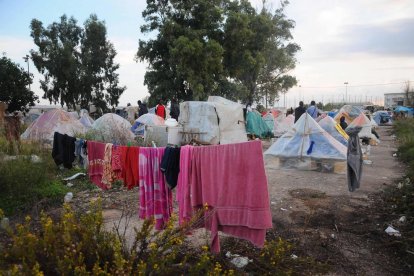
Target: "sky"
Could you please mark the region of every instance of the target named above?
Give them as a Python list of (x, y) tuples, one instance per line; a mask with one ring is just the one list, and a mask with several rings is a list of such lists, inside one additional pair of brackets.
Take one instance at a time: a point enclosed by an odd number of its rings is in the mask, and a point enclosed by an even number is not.
[[(298, 85), (290, 90), (285, 97), (281, 96), (275, 106), (297, 106), (298, 100), (304, 100), (306, 104), (312, 100), (325, 103), (343, 101), (372, 101), (377, 104), (383, 104), (383, 93), (402, 93), (406, 81), (412, 81), (410, 85), (414, 86), (414, 1), (410, 0), (291, 0), (286, 10), (287, 17), (297, 22), (293, 33), (294, 41), (302, 47), (297, 56), (297, 67), (289, 73), (299, 80)], [(141, 34), (139, 28), (144, 22), (141, 15), (147, 3), (143, 0), (73, 0), (69, 1), (55, 0), (0, 0), (0, 54), (5, 52), (8, 57), (27, 69), (27, 65), (22, 58), (32, 49), (37, 49), (30, 36), (29, 22), (34, 18), (42, 21), (46, 27), (64, 14), (75, 17), (80, 25), (93, 13), (106, 23), (108, 38), (114, 45), (118, 53), (116, 60), (120, 65), (119, 73), (120, 85), (126, 85), (127, 89), (120, 99), (120, 105), (125, 106), (129, 101), (133, 104), (148, 95), (146, 87), (143, 83), (147, 64), (134, 61), (139, 39), (148, 39), (148, 36)], [(39, 82), (41, 77), (30, 60), (29, 67), (35, 78), (31, 88), (39, 96), (43, 95)], [(279, 8), (279, 0), (266, 0), (267, 6), (272, 9)], [(262, 0), (250, 0), (253, 6), (259, 9), (262, 7)], [(49, 102), (42, 100), (42, 105)]]

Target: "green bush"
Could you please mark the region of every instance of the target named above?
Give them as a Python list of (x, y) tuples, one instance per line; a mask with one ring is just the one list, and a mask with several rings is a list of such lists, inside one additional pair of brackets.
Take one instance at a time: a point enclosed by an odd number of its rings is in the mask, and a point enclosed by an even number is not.
[(30, 208), (36, 203), (42, 200), (43, 204), (61, 203), (64, 195), (68, 189), (56, 180), (56, 167), (50, 155), (50, 150), (44, 149), (40, 145), (29, 143), (25, 144), (23, 143), (19, 145), (19, 155), (8, 155), (15, 152), (5, 151), (8, 148), (7, 143), (0, 139), (0, 151), (4, 151), (0, 159), (0, 206), (5, 212), (8, 215)]
[[(140, 229), (135, 228), (132, 242), (128, 243), (126, 237), (116, 228), (112, 231), (105, 230), (100, 201), (95, 201), (88, 212), (76, 214), (69, 205), (65, 205), (60, 220), (55, 221), (43, 213), (39, 222), (33, 221), (30, 217), (26, 217), (25, 222), (13, 228), (9, 227), (6, 236), (0, 244), (0, 275), (7, 275), (233, 275), (237, 274), (266, 275), (299, 275), (303, 272), (321, 271), (316, 263), (300, 258), (295, 259), (291, 257), (293, 246), (282, 239), (268, 241), (262, 250), (241, 246), (239, 250), (249, 254), (249, 259), (254, 260), (244, 269), (239, 269), (231, 264), (229, 258), (225, 257), (226, 245), (218, 256), (211, 254), (208, 246), (195, 247), (190, 245), (186, 240), (186, 234), (192, 226), (203, 220), (199, 213), (188, 225), (181, 227), (175, 227), (177, 220), (174, 215), (164, 231), (153, 231), (153, 221), (146, 220)], [(0, 209), (0, 221), (3, 216)], [(232, 253), (239, 253), (232, 248)]]

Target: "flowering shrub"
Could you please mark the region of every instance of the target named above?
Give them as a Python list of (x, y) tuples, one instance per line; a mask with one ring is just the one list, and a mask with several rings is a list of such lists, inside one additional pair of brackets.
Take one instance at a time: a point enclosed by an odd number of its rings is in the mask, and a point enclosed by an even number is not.
[[(8, 228), (7, 233), (9, 238), (0, 254), (0, 274), (17, 275), (118, 275), (180, 274), (185, 273), (193, 275), (197, 274), (219, 275), (223, 274), (232, 275), (231, 271), (225, 271), (210, 253), (206, 246), (198, 256), (199, 250), (189, 248), (184, 241), (186, 229), (173, 227), (176, 220), (175, 216), (171, 220), (164, 231), (153, 231), (153, 221), (145, 221), (141, 229), (135, 229), (135, 238), (132, 245), (128, 246), (124, 238), (113, 231), (104, 230), (103, 218), (99, 203), (91, 205), (91, 210), (77, 217), (69, 205), (65, 205), (60, 221), (55, 222), (48, 216), (43, 213), (37, 225), (28, 215), (23, 224), (16, 225), (15, 229)], [(190, 266), (189, 261), (196, 264)], [(0, 219), (4, 216), (1, 211)]]

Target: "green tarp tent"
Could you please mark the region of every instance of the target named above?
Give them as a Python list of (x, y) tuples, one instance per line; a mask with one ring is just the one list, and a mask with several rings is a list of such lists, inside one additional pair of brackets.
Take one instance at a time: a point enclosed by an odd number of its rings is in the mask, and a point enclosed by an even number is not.
[(272, 131), (271, 130), (261, 117), (260, 113), (254, 111), (252, 112), (248, 112), (246, 116), (247, 124), (246, 129), (247, 133), (253, 134), (258, 137), (263, 138), (272, 137), (273, 135)]

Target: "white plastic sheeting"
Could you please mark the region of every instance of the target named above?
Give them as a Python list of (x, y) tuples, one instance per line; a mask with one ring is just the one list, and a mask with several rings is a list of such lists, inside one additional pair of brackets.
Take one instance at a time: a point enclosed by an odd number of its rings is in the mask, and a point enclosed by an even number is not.
[(264, 154), (267, 155), (290, 158), (301, 158), (322, 159), (343, 160), (347, 160), (347, 148), (321, 128), (315, 120), (308, 114), (304, 113), (289, 131), (277, 140)]
[(290, 114), (281, 121), (280, 123), (276, 124), (276, 127), (274, 131), (275, 136), (280, 136), (286, 133), (291, 130), (292, 126), (293, 128), (295, 118), (294, 117), (292, 114)]
[(72, 136), (76, 136), (76, 134), (84, 134), (87, 130), (85, 126), (80, 123), (80, 122), (67, 112), (61, 109), (53, 109), (44, 113), (37, 118), (25, 131), (21, 136), (22, 139), (39, 140), (45, 140), (49, 142), (53, 141), (54, 132), (58, 132), (62, 134), (66, 134)]
[(247, 135), (244, 121), (243, 110), (243, 105), (237, 103), (218, 96), (209, 96), (208, 102), (214, 103), (216, 113), (219, 119), (219, 134), (220, 144), (226, 144), (242, 142), (247, 142)]
[(218, 117), (216, 112), (214, 103), (208, 102), (192, 101), (188, 101), (180, 104), (180, 114), (178, 120), (183, 127), (184, 136), (189, 135), (196, 136), (199, 141), (204, 143), (213, 144), (219, 144), (220, 140), (220, 132), (218, 122)]
[(80, 112), (80, 118), (79, 120), (85, 127), (90, 128), (91, 128), (94, 122), (94, 121), (89, 115), (87, 110), (83, 109), (81, 109)]
[(326, 118), (321, 119), (318, 123), (322, 128), (339, 142), (344, 145), (347, 146), (348, 142), (347, 142), (349, 137), (348, 136), (342, 129), (338, 123), (332, 118), (328, 116), (324, 117)]
[(244, 122), (243, 111), (243, 105), (239, 104), (218, 96), (210, 96), (207, 102), (192, 101), (180, 103), (180, 111), (179, 122), (183, 127), (184, 137), (189, 136), (196, 137), (200, 142), (210, 144), (224, 144), (242, 142), (248, 141)]
[(99, 118), (94, 122), (90, 131), (96, 140), (109, 143), (113, 143), (126, 145), (129, 141), (130, 142), (134, 140), (134, 135), (131, 131), (131, 124), (125, 119), (118, 115), (111, 113), (107, 113)]
[(363, 114), (362, 109), (361, 111), (358, 107), (350, 105), (344, 105), (338, 112), (333, 119), (339, 123), (342, 116), (346, 117), (345, 118), (346, 123), (349, 124), (356, 118), (361, 114)]
[(376, 137), (372, 134), (372, 127), (374, 126), (372, 122), (365, 114), (361, 113), (358, 117), (353, 120), (348, 126), (347, 129), (349, 128), (350, 129), (356, 127), (362, 127), (361, 131), (357, 135), (361, 138), (372, 138)]

